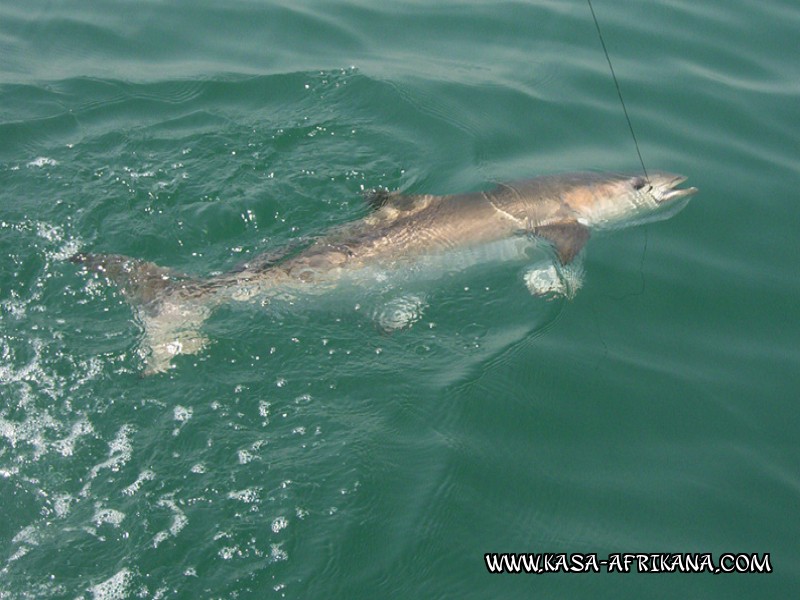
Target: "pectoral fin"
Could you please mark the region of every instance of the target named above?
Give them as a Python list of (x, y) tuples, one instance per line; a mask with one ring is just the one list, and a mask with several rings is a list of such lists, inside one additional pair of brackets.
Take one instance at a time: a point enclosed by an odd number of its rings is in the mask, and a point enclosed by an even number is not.
[(562, 265), (568, 265), (578, 255), (590, 237), (589, 229), (576, 221), (554, 224), (542, 226), (534, 228), (533, 233), (535, 236), (543, 238), (551, 242), (555, 248), (558, 258)]
[(528, 289), (534, 296), (545, 297), (551, 299), (559, 297), (572, 299), (582, 286), (583, 280), (583, 269), (582, 260), (579, 258), (567, 265), (559, 265), (547, 260), (530, 266), (522, 276)]

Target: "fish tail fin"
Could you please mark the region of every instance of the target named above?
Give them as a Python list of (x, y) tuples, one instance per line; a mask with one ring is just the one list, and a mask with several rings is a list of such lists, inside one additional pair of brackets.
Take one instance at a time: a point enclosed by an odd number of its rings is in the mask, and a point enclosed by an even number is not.
[(87, 272), (94, 272), (114, 283), (130, 303), (136, 305), (146, 305), (159, 300), (161, 294), (178, 283), (188, 280), (186, 276), (169, 269), (144, 260), (128, 257), (123, 255), (78, 253), (69, 258), (71, 262), (82, 265)]
[(116, 285), (133, 308), (143, 328), (143, 336), (138, 350), (145, 362), (145, 375), (163, 372), (170, 368), (172, 358), (179, 354), (194, 354), (200, 352), (207, 344), (207, 338), (202, 335), (200, 328), (210, 313), (208, 292), (199, 281), (154, 263), (121, 255), (79, 253), (70, 258), (71, 262), (82, 265), (87, 272), (93, 272), (109, 280)]

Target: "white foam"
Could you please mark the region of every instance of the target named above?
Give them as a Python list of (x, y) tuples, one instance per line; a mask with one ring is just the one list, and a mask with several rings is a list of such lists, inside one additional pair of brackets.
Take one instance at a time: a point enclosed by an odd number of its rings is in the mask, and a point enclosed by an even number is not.
[(26, 543), (30, 545), (38, 545), (38, 533), (34, 525), (29, 525), (20, 530), (12, 539), (12, 543), (18, 544), (19, 543)]
[(269, 424), (270, 410), (271, 403), (264, 400), (260, 400), (259, 403), (259, 409), (258, 407), (259, 415), (264, 419), (261, 426), (265, 426)]
[(38, 157), (35, 159), (27, 163), (27, 167), (38, 167), (40, 168), (46, 166), (55, 166), (59, 162), (51, 158), (45, 157)]
[(110, 578), (88, 589), (96, 600), (123, 600), (128, 594), (128, 589), (131, 583), (133, 577), (133, 573), (128, 568), (124, 568)]
[(64, 233), (63, 228), (52, 225), (46, 222), (36, 221), (34, 223), (36, 230), (36, 234), (41, 238), (51, 242), (61, 242), (64, 238)]
[(14, 554), (8, 558), (7, 563), (11, 563), (21, 558), (30, 552), (31, 548), (23, 545), (24, 546), (20, 546)]
[(172, 522), (168, 530), (164, 530), (157, 533), (153, 540), (153, 546), (156, 547), (168, 538), (177, 536), (188, 523), (188, 519), (183, 511), (177, 505), (173, 499), (169, 498), (163, 498), (158, 502), (158, 506), (166, 506), (172, 511), (173, 515)]
[(240, 450), (237, 452), (239, 464), (246, 464), (250, 462), (256, 458), (250, 451), (246, 450)]
[(109, 458), (106, 460), (92, 467), (87, 477), (87, 480), (80, 493), (81, 496), (85, 497), (89, 495), (92, 482), (97, 476), (102, 469), (108, 469), (113, 471), (117, 471), (132, 458), (132, 446), (130, 437), (135, 430), (130, 424), (124, 424), (118, 431), (115, 437), (109, 444)]
[(174, 407), (174, 419), (181, 422), (186, 422), (192, 417), (193, 413), (193, 409), (191, 407), (187, 408), (179, 405)]
[(227, 497), (230, 499), (236, 500), (247, 503), (259, 503), (259, 490), (256, 488), (249, 488), (244, 490), (229, 492)]
[(155, 478), (155, 473), (150, 470), (146, 470), (141, 472), (135, 481), (121, 491), (125, 495), (131, 496), (138, 492), (145, 481), (154, 480)]
[(179, 422), (179, 426), (173, 430), (173, 436), (177, 436), (180, 432), (183, 427), (192, 417), (193, 413), (193, 409), (190, 406), (189, 408), (178, 405), (174, 407), (173, 414), (175, 420)]
[(125, 423), (119, 430), (115, 437), (109, 445), (110, 453), (112, 455), (121, 455), (129, 459), (132, 452), (132, 445), (130, 440), (130, 436), (134, 431), (134, 427)]
[(75, 498), (67, 493), (54, 497), (53, 508), (56, 514), (60, 518), (65, 517), (69, 512), (71, 503)]
[(21, 319), (26, 315), (27, 307), (27, 302), (19, 298), (19, 294), (14, 290), (10, 290), (11, 299), (5, 300), (0, 304), (6, 313), (17, 319)]
[(94, 429), (90, 422), (85, 417), (72, 425), (70, 434), (66, 437), (53, 443), (53, 447), (64, 457), (72, 456), (76, 443), (80, 437), (94, 433)]
[(284, 529), (288, 526), (288, 521), (285, 517), (281, 516), (273, 520), (271, 528), (274, 533), (277, 533)]
[(136, 180), (140, 178), (150, 178), (155, 177), (155, 172), (151, 170), (143, 171), (140, 172), (134, 171), (127, 167), (124, 167), (124, 170), (128, 172), (129, 175), (132, 180)]
[(281, 544), (272, 544), (271, 546), (270, 557), (273, 562), (285, 561), (288, 560), (288, 555), (286, 551), (282, 549)]
[(92, 519), (92, 521), (97, 528), (104, 524), (109, 524), (117, 528), (125, 518), (125, 513), (109, 508), (101, 508), (99, 506)]
[(60, 248), (52, 252), (47, 253), (48, 258), (57, 261), (64, 261), (78, 253), (82, 245), (80, 240), (76, 239), (70, 239), (63, 243)]

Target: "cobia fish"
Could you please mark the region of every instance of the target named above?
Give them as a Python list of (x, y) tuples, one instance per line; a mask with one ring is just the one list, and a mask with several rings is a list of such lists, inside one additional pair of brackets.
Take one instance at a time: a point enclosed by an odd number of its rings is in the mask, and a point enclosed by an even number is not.
[(473, 264), (523, 258), (531, 244), (549, 244), (553, 251), (548, 265), (527, 270), (523, 279), (532, 293), (571, 296), (580, 284), (580, 254), (593, 231), (609, 230), (670, 217), (683, 207), (698, 189), (677, 187), (687, 178), (664, 172), (652, 172), (647, 176), (600, 173), (579, 173), (543, 176), (524, 181), (499, 185), (493, 190), (451, 195), (404, 195), (379, 189), (366, 199), (372, 210), (362, 219), (335, 228), (299, 249), (295, 244), (279, 252), (269, 252), (228, 273), (204, 279), (187, 276), (142, 260), (118, 255), (78, 253), (71, 260), (115, 283), (135, 309), (144, 328), (143, 349), (147, 374), (167, 370), (174, 355), (197, 353), (206, 344), (200, 327), (215, 306), (225, 302), (275, 298), (295, 294), (326, 292), (344, 280), (362, 283), (409, 269), (434, 275), (442, 269), (459, 270)]

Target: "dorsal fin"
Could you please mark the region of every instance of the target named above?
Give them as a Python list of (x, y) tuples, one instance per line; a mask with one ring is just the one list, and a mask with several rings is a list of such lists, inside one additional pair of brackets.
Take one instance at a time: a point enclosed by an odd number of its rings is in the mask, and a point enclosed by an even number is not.
[(391, 199), (392, 194), (387, 188), (375, 188), (364, 193), (363, 197), (365, 202), (371, 209), (376, 210), (380, 209)]
[(376, 188), (364, 194), (364, 200), (372, 210), (376, 211), (386, 207), (402, 212), (414, 210), (420, 208), (420, 201), (426, 197), (417, 195), (404, 195), (398, 192), (393, 192), (383, 188)]
[(562, 265), (566, 265), (570, 263), (581, 250), (588, 240), (590, 235), (589, 229), (576, 221), (569, 221), (571, 222), (559, 223), (535, 227), (533, 231), (534, 235), (548, 240), (554, 245), (558, 258)]
[(228, 273), (231, 274), (240, 273), (244, 271), (263, 272), (271, 268), (299, 248), (310, 245), (310, 241), (307, 237), (302, 237), (291, 241), (283, 246), (263, 252), (240, 263), (233, 267)]

